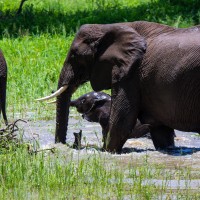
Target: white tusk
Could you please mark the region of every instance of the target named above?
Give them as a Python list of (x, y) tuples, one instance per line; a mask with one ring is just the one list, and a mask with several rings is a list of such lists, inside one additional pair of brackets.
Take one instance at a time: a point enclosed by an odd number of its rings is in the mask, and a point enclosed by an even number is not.
[(47, 102), (47, 104), (53, 104), (57, 102), (56, 100), (52, 100), (54, 101)]
[(42, 98), (36, 99), (38, 101), (43, 101), (48, 100), (52, 98), (56, 97), (66, 90), (68, 86), (66, 85), (64, 86), (63, 86), (57, 90), (57, 91), (50, 95)]

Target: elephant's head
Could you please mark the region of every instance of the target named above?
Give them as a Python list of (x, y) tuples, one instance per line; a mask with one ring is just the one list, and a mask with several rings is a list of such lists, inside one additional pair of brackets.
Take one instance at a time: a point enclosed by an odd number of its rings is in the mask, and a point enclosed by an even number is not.
[(95, 107), (102, 105), (107, 102), (110, 102), (111, 98), (110, 95), (107, 94), (103, 92), (90, 92), (83, 95), (77, 99), (74, 100), (70, 102), (70, 106), (75, 107), (76, 107), (77, 111), (82, 114), (86, 114), (90, 112), (91, 110), (93, 111)]
[[(125, 126), (124, 118), (121, 125), (118, 122), (128, 114), (123, 111), (127, 109), (131, 111), (132, 97), (129, 93), (132, 86), (135, 86), (135, 82), (134, 77), (143, 57), (143, 55), (146, 49), (146, 42), (133, 28), (125, 24), (113, 24), (111, 25), (83, 25), (78, 32), (73, 42), (61, 72), (58, 84), (58, 91), (48, 97), (40, 99), (42, 100), (57, 96), (56, 132), (56, 142), (60, 142), (65, 143), (68, 120), (70, 101), (72, 95), (79, 86), (88, 81), (90, 81), (92, 87), (96, 92), (105, 89), (112, 89), (112, 101), (110, 122), (109, 129), (109, 133), (113, 132), (112, 127)], [(108, 142), (107, 150), (116, 150), (118, 145), (119, 147), (122, 142), (117, 142), (125, 139), (128, 133), (117, 133), (116, 137), (120, 137), (114, 143), (112, 136)], [(130, 125), (134, 126), (137, 116), (135, 116), (134, 119), (126, 120), (129, 121), (133, 120)], [(128, 125), (126, 129), (133, 129)]]

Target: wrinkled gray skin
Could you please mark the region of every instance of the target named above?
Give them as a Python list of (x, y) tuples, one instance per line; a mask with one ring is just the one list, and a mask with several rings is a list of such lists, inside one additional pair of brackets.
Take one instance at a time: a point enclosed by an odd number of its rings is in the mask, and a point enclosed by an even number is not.
[(0, 113), (2, 112), (5, 124), (8, 125), (8, 122), (6, 114), (6, 93), (7, 77), (7, 66), (6, 61), (3, 54), (1, 50), (0, 51)]
[(174, 128), (175, 130), (200, 132), (200, 43), (200, 26), (183, 29), (175, 28), (155, 23), (139, 21), (140, 22), (110, 24), (102, 25), (98, 24), (81, 26), (80, 30), (78, 31), (69, 51), (59, 78), (58, 88), (68, 84), (68, 89), (60, 95), (57, 99), (56, 130), (56, 142), (66, 143), (66, 135), (68, 123), (69, 108), (71, 96), (79, 86), (89, 80), (94, 91), (100, 91), (104, 89), (111, 89), (111, 95), (112, 101), (110, 114), (109, 125), (106, 131), (107, 138), (104, 143), (104, 147), (107, 151), (114, 152), (120, 152), (130, 133), (136, 125), (137, 118), (144, 124), (150, 124), (152, 127), (150, 132), (155, 148), (166, 148), (170, 146), (174, 146)]
[[(70, 102), (70, 106), (75, 107), (79, 113), (81, 113), (83, 118), (90, 122), (96, 122), (100, 124), (102, 128), (102, 135), (105, 136), (107, 127), (109, 122), (110, 111), (111, 103), (111, 96), (103, 92), (91, 92), (89, 93), (85, 94), (78, 98)], [(142, 125), (137, 119), (137, 122), (134, 128), (130, 133), (128, 137), (128, 139), (133, 138), (138, 138), (143, 136), (147, 134), (150, 130), (150, 128), (148, 124), (146, 124)]]

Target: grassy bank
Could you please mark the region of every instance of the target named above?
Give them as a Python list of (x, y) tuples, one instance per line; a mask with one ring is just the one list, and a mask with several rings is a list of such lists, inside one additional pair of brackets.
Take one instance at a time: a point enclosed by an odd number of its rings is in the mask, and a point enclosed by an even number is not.
[[(125, 165), (120, 165), (120, 160), (112, 159), (112, 157), (107, 155), (91, 154), (83, 158), (77, 154), (73, 154), (69, 151), (64, 155), (56, 152), (54, 156), (45, 152), (30, 156), (25, 148), (20, 148), (16, 152), (0, 156), (0, 198), (3, 199), (85, 199), (168, 199), (197, 199), (200, 197), (197, 189), (191, 190), (189, 185), (193, 178), (189, 168), (181, 167), (175, 170), (168, 170), (164, 167), (166, 166), (150, 164), (147, 156), (145, 156), (139, 160), (133, 158)], [(178, 181), (176, 182), (186, 179), (186, 181), (184, 185), (178, 189), (173, 189), (173, 185), (169, 184), (171, 179)], [(162, 184), (151, 183), (150, 179), (161, 180)]]

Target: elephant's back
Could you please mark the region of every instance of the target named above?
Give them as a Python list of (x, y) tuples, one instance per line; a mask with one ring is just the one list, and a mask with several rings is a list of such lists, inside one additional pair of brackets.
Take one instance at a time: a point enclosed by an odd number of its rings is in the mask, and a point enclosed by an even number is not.
[[(200, 130), (200, 80), (200, 37), (198, 38), (191, 39), (189, 43), (183, 43), (183, 38), (175, 40), (175, 38), (171, 36), (171, 40), (163, 40), (149, 43), (149, 45), (140, 70), (141, 86), (142, 102), (144, 110), (166, 125), (184, 131), (195, 131)], [(195, 43), (199, 40), (199, 44)]]

